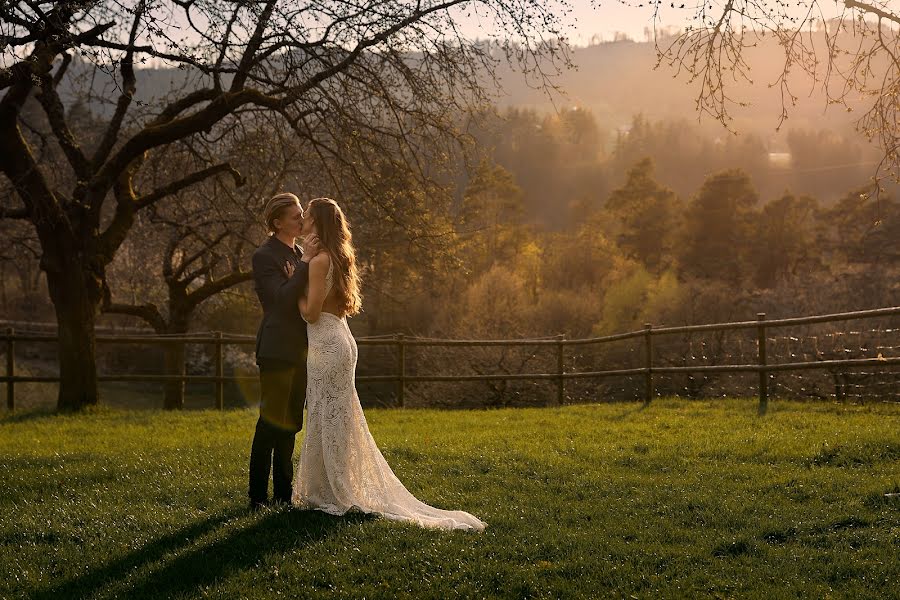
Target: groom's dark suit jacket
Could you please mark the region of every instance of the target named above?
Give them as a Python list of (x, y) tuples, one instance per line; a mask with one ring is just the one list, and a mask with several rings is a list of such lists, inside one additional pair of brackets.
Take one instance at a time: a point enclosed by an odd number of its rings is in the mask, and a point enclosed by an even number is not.
[[(299, 247), (291, 248), (272, 236), (253, 253), (252, 262), (256, 293), (262, 306), (264, 314), (257, 334), (256, 353), (257, 364), (263, 366), (268, 360), (305, 366), (308, 341), (305, 322), (299, 313), (298, 300), (308, 283), (308, 263), (302, 262)], [(288, 280), (283, 267), (288, 260), (296, 267), (293, 276)]]
[[(302, 262), (299, 248), (289, 246), (271, 236), (254, 253), (252, 260), (256, 292), (263, 309), (263, 318), (257, 334), (256, 361), (260, 368), (261, 388), (260, 419), (283, 429), (298, 431), (302, 426), (306, 387), (306, 360), (308, 345), (306, 325), (299, 311), (298, 300), (308, 283), (308, 263)], [(285, 274), (284, 266), (288, 261), (296, 268), (290, 280)]]

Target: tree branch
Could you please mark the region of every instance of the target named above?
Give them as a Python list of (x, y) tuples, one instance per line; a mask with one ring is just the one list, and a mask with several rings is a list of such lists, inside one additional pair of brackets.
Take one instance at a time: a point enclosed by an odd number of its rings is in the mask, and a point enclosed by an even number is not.
[(209, 241), (205, 240), (201, 240), (203, 247), (192, 255), (181, 261), (178, 267), (173, 273), (173, 277), (181, 277), (190, 264), (199, 259), (222, 241), (231, 235), (231, 232), (226, 230), (222, 232), (214, 239)]
[(124, 241), (134, 221), (136, 208), (135, 203), (136, 195), (132, 185), (134, 174), (140, 169), (145, 159), (141, 157), (131, 163), (117, 179), (113, 188), (113, 192), (116, 202), (115, 212), (109, 225), (97, 238), (97, 252), (101, 259), (107, 264), (112, 261), (116, 251)]
[(144, 54), (165, 60), (189, 65), (208, 75), (215, 71), (208, 66), (190, 57), (180, 54), (174, 54), (160, 51), (152, 46), (144, 46), (136, 45), (132, 46), (123, 43), (106, 40), (98, 40), (92, 45), (96, 47), (122, 51), (127, 51), (131, 49), (135, 52)]
[[(25, 206), (24, 210), (40, 234), (48, 236), (42, 243), (64, 233), (70, 236), (73, 234), (71, 224), (60, 204), (59, 200), (35, 162), (27, 143), (16, 125), (16, 111), (8, 111), (0, 110), (0, 131), (5, 132), (0, 137), (0, 168), (7, 176)], [(7, 217), (12, 218), (19, 218), (19, 210), (11, 210)]]
[(276, 4), (275, 0), (269, 0), (266, 5), (256, 25), (256, 28), (248, 42), (239, 64), (230, 89), (234, 92), (242, 88), (249, 74), (255, 56), (260, 47), (264, 33)]
[(91, 175), (90, 165), (81, 148), (67, 124), (65, 116), (65, 109), (54, 86), (53, 79), (48, 74), (41, 77), (41, 90), (38, 96), (39, 101), (44, 110), (56, 138), (68, 161), (79, 180), (84, 181), (88, 180)]
[(101, 311), (105, 313), (116, 314), (121, 314), (138, 317), (145, 321), (158, 333), (165, 333), (167, 328), (166, 323), (159, 310), (154, 304), (133, 305), (121, 303), (116, 303), (112, 302), (110, 288), (105, 280), (102, 287)]
[(242, 187), (245, 183), (245, 178), (234, 168), (228, 163), (221, 163), (190, 175), (186, 177), (171, 183), (135, 200), (135, 208), (138, 210), (145, 208), (163, 198), (174, 194), (184, 189), (222, 172), (227, 172), (231, 174), (237, 187)]
[(896, 14), (885, 11), (878, 7), (855, 0), (844, 0), (844, 3), (847, 8), (855, 8), (861, 11), (876, 15), (881, 19), (888, 20), (900, 25), (900, 17)]
[(72, 55), (66, 51), (62, 56), (63, 57), (62, 62), (60, 66), (57, 70), (52, 79), (52, 84), (55, 89), (61, 82), (64, 75), (71, 63), (72, 59)]
[(171, 121), (182, 112), (200, 103), (207, 101), (211, 101), (220, 95), (221, 92), (212, 88), (204, 88), (190, 93), (166, 106), (151, 124), (153, 126), (158, 126), (163, 125)]
[(221, 78), (221, 71), (223, 62), (227, 54), (234, 25), (238, 18), (240, 7), (236, 5), (233, 10), (222, 39), (219, 55), (215, 64), (215, 69), (213, 74), (214, 82), (214, 87), (217, 91), (222, 89)]
[(237, 270), (219, 279), (212, 281), (208, 281), (198, 288), (194, 290), (187, 295), (187, 300), (196, 306), (216, 294), (224, 290), (239, 284), (253, 279), (253, 275), (252, 271), (243, 271)]
[(141, 0), (135, 11), (134, 19), (129, 36), (128, 49), (120, 64), (120, 69), (122, 76), (122, 91), (117, 101), (116, 108), (102, 139), (95, 152), (91, 162), (94, 170), (98, 169), (108, 156), (117, 139), (124, 117), (132, 101), (136, 88), (136, 81), (133, 66), (134, 45), (141, 17), (146, 7), (145, 1)]

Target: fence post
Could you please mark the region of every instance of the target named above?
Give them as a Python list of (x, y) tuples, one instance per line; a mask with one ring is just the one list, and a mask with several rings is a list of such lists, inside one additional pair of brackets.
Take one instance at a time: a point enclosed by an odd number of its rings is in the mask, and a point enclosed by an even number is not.
[(565, 335), (560, 333), (557, 337), (557, 373), (558, 377), (557, 394), (557, 401), (558, 405), (562, 406), (564, 402), (565, 385), (564, 374), (564, 345)]
[[(15, 368), (14, 353), (15, 347), (13, 338), (14, 332), (14, 328), (7, 328), (6, 332), (7, 336), (6, 359), (6, 371), (8, 377), (13, 377)], [(14, 384), (12, 380), (7, 381), (7, 409), (12, 412), (15, 408)]]
[(213, 333), (216, 339), (215, 344), (216, 378), (216, 408), (223, 411), (224, 405), (224, 360), (222, 339), (223, 335), (221, 331), (217, 331)]
[(645, 397), (644, 406), (649, 405), (655, 392), (654, 388), (652, 372), (652, 323), (644, 323), (645, 335), (645, 366), (646, 370), (645, 379)]
[(397, 395), (399, 407), (404, 407), (405, 401), (405, 355), (404, 334), (396, 334), (396, 338), (398, 345), (398, 365), (397, 363), (398, 378)]
[(837, 401), (842, 402), (845, 400), (845, 393), (846, 389), (845, 378), (843, 372), (837, 371), (834, 376), (835, 386), (835, 395)]
[(766, 413), (768, 400), (768, 373), (765, 369), (767, 362), (767, 356), (766, 347), (767, 343), (765, 322), (766, 318), (766, 313), (758, 313), (757, 316), (758, 325), (757, 329), (758, 339), (758, 365), (760, 366), (759, 373), (759, 406), (758, 413), (761, 415)]

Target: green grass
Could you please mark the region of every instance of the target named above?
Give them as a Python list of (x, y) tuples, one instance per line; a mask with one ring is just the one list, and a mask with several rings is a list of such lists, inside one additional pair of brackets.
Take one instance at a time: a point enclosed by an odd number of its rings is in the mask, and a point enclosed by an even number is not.
[(489, 597), (653, 597), (900, 598), (900, 498), (884, 494), (900, 492), (900, 406), (886, 404), (855, 406), (772, 402), (769, 415), (759, 419), (751, 400), (658, 401), (645, 411), (633, 404), (480, 411), (368, 410), (370, 429), (395, 472), (416, 496), (439, 507), (468, 510), (490, 523), (483, 534), (436, 531), (360, 515), (337, 518), (317, 512), (280, 508), (252, 514), (245, 511), (246, 467), (255, 414), (249, 410), (184, 412), (102, 410), (79, 416), (13, 415), (0, 419), (0, 598), (120, 598)]

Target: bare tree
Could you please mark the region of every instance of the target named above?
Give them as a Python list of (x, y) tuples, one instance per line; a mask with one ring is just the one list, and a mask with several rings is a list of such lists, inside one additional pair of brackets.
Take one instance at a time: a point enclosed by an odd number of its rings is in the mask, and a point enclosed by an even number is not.
[[(142, 168), (153, 155), (182, 140), (211, 139), (262, 112), (277, 114), (296, 132), (350, 131), (358, 134), (350, 143), (366, 147), (366, 131), (392, 141), (390, 156), (415, 164), (420, 139), (452, 133), (446, 115), (485, 100), (484, 80), (503, 59), (529, 71), (544, 85), (548, 71), (569, 61), (564, 46), (555, 42), (561, 31), (555, 4), (536, 0), (445, 0), (344, 2), (339, 0), (288, 1), (138, 0), (134, 5), (106, 0), (19, 0), (0, 4), (3, 69), (0, 73), (0, 169), (15, 189), (17, 202), (0, 206), (0, 217), (30, 220), (41, 243), (41, 261), (58, 320), (60, 372), (59, 408), (74, 409), (98, 402), (94, 323), (102, 299), (106, 269), (130, 231), (137, 214), (202, 181), (228, 173), (239, 183), (240, 175), (229, 162), (218, 162), (149, 190), (142, 185)], [(115, 78), (114, 104), (102, 128), (81, 139), (74, 134), (61, 85), (75, 56), (86, 57)], [(139, 79), (136, 67), (149, 60), (177, 66), (185, 73), (184, 85), (164, 98), (136, 101)], [(512, 41), (496, 44), (473, 43), (459, 29), (460, 10), (473, 11)], [(347, 142), (328, 142), (311, 135), (321, 156), (345, 157)], [(48, 129), (63, 160), (49, 161), (40, 151)], [(22, 120), (33, 94), (40, 104), (40, 124)], [(416, 133), (403, 128), (408, 116), (424, 126)], [(346, 164), (364, 179), (365, 164)]]
[[(247, 177), (248, 183), (237, 190), (218, 180), (210, 179), (174, 196), (174, 202), (156, 204), (139, 216), (132, 239), (125, 243), (145, 261), (158, 261), (150, 289), (164, 287), (165, 298), (161, 301), (146, 293), (130, 298), (121, 291), (114, 296), (113, 288), (148, 278), (147, 269), (137, 272), (130, 268), (118, 268), (108, 274), (101, 307), (103, 313), (129, 315), (141, 319), (160, 334), (183, 334), (189, 331), (197, 309), (205, 302), (223, 292), (252, 279), (249, 258), (263, 232), (260, 216), (265, 200), (286, 187), (292, 187), (302, 173), (297, 169), (305, 163), (296, 156), (297, 144), (288, 140), (277, 130), (266, 128), (246, 133), (229, 148), (221, 153)], [(161, 155), (147, 169), (161, 180), (172, 179), (171, 170), (193, 171), (201, 163), (208, 162), (209, 148), (172, 148), (172, 153)], [(173, 343), (164, 346), (167, 375), (183, 375), (185, 371), (185, 344)], [(184, 384), (179, 382), (166, 383), (164, 408), (181, 409), (184, 403)]]

